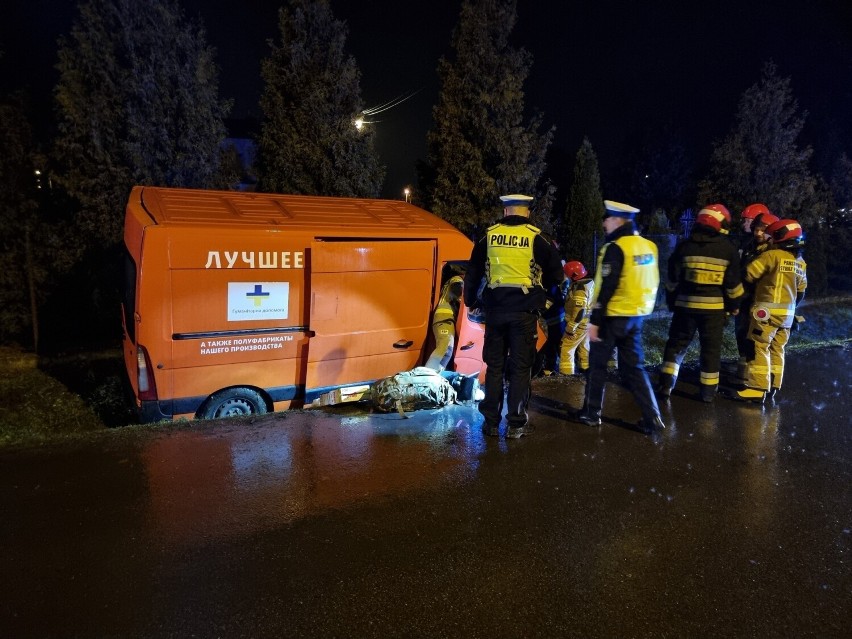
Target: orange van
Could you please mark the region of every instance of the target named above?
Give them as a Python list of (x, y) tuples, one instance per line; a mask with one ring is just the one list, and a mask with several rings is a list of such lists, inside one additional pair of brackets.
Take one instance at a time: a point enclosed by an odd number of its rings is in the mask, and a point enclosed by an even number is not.
[[(418, 366), (428, 355), (431, 313), (440, 293), (443, 266), (468, 260), (473, 243), (448, 222), (403, 201), (320, 197), (145, 187), (133, 188), (125, 214), (125, 281), (122, 311), (124, 358), (141, 422), (187, 417), (208, 418), (257, 413), (304, 406), (330, 391), (368, 384), (377, 379)], [(473, 347), (463, 344), (479, 358), (482, 344)], [(476, 369), (476, 363), (466, 362), (466, 370)]]

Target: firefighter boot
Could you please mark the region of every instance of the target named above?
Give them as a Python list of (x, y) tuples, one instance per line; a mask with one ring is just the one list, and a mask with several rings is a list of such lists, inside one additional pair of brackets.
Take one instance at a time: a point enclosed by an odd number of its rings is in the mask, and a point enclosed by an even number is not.
[(667, 373), (660, 373), (658, 380), (658, 385), (656, 391), (657, 396), (662, 399), (667, 400), (669, 399), (676, 382), (676, 378), (672, 375)]
[(699, 393), (701, 401), (705, 403), (712, 403), (715, 397), (717, 389), (716, 385), (701, 384)]
[(766, 396), (766, 391), (759, 389), (746, 387), (735, 392), (734, 397), (739, 400), (744, 401), (761, 404), (764, 403)]

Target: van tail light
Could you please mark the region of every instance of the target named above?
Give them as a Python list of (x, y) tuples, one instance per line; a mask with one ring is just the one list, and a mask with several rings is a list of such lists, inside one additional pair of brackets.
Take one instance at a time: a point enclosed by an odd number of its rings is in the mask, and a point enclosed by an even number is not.
[(157, 400), (157, 391), (150, 359), (146, 349), (142, 346), (137, 346), (137, 364), (138, 398), (142, 401)]

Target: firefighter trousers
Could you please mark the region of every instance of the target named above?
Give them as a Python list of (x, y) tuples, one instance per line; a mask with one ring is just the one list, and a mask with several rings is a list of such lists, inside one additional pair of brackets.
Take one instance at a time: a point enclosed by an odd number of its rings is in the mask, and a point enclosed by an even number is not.
[(785, 361), (785, 347), (789, 339), (790, 329), (778, 325), (779, 321), (773, 318), (768, 321), (762, 322), (752, 318), (749, 334), (750, 348), (754, 350), (747, 355), (747, 385), (752, 388), (760, 390), (768, 390), (772, 387), (780, 388), (782, 383)]
[(589, 366), (589, 349), (588, 322), (579, 326), (572, 333), (566, 332), (563, 334), (560, 345), (560, 351), (559, 372), (566, 375), (572, 375), (575, 371), (575, 355), (581, 372), (588, 370)]
[(669, 388), (673, 387), (678, 375), (680, 366), (687, 350), (697, 331), (699, 337), (700, 351), (700, 386), (714, 392), (719, 384), (723, 335), (726, 319), (725, 311), (699, 313), (691, 312), (681, 309), (676, 309), (673, 314), (660, 372), (661, 376), (665, 375)]
[(433, 370), (440, 372), (444, 370), (452, 357), (455, 343), (455, 322), (451, 318), (433, 323), (432, 328), (435, 341), (435, 348), (424, 366)]

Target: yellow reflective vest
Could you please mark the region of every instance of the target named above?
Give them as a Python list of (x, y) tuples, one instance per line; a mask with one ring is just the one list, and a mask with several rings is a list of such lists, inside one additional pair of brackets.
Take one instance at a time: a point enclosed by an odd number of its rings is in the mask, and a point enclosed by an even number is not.
[[(632, 317), (649, 315), (654, 309), (659, 281), (658, 252), (654, 243), (637, 235), (625, 235), (615, 239), (614, 243), (623, 251), (624, 260), (617, 288), (607, 304), (605, 311), (607, 317), (617, 316)], [(600, 290), (604, 276), (603, 269), (603, 257), (610, 243), (606, 243), (599, 253), (595, 278), (595, 303)]]
[(486, 263), (486, 275), (487, 283), (490, 288), (505, 287), (517, 287), (527, 292), (530, 287), (541, 286), (541, 271), (534, 259), (533, 244), (536, 236), (540, 234), (540, 229), (529, 224), (509, 225), (498, 223), (488, 228), (486, 235), (487, 258)]

